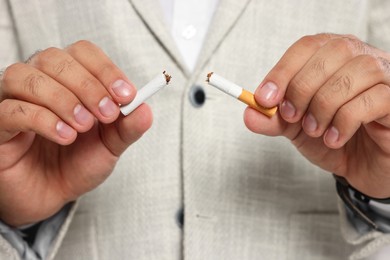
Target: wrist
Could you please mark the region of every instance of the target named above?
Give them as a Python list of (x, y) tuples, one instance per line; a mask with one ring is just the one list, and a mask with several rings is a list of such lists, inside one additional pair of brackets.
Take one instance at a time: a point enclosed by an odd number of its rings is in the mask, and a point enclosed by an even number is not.
[(374, 198), (363, 193), (358, 190), (349, 184), (344, 178), (334, 175), (336, 182), (336, 186), (339, 197), (341, 198), (347, 208), (353, 216), (359, 219), (369, 227), (373, 229), (387, 233), (390, 233), (390, 198)]
[[(390, 204), (390, 195), (386, 196), (383, 192), (377, 191), (376, 195), (371, 195), (372, 193), (365, 192), (361, 189), (356, 188), (349, 183), (345, 178), (335, 175), (334, 174), (334, 178), (343, 185), (348, 187), (354, 194), (355, 197), (361, 201), (376, 201), (380, 203), (386, 204)], [(383, 195), (378, 195), (379, 193)]]

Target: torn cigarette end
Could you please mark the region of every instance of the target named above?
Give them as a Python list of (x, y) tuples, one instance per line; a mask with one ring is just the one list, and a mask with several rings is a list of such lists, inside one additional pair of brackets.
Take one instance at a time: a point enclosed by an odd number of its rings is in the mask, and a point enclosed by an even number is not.
[(212, 72), (207, 74), (207, 82), (211, 85), (230, 95), (246, 104), (250, 107), (268, 116), (268, 117), (272, 117), (277, 111), (277, 106), (270, 108), (266, 108), (258, 104), (255, 99), (254, 94), (239, 86), (232, 82), (231, 82), (224, 78)]
[(167, 74), (165, 70), (163, 71), (163, 75), (164, 75), (166, 80), (166, 84), (168, 84), (170, 81), (172, 77), (171, 75)]
[(207, 80), (205, 81), (210, 82), (210, 78), (213, 74), (215, 72), (209, 72), (207, 75)]
[(157, 76), (137, 91), (137, 93), (133, 101), (126, 105), (121, 106), (120, 108), (121, 112), (125, 116), (129, 114), (133, 111), (145, 101), (156, 93), (164, 87), (168, 85), (172, 77), (164, 71), (163, 72), (163, 73)]

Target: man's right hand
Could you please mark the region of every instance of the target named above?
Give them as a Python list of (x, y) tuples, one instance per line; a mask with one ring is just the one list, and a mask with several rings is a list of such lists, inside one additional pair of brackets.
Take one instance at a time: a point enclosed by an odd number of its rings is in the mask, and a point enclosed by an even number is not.
[(0, 219), (11, 226), (18, 226), (36, 222), (48, 218), (59, 210), (68, 202), (72, 201), (101, 184), (111, 173), (121, 153), (141, 136), (152, 124), (152, 114), (150, 109), (145, 103), (127, 117), (121, 116), (118, 104), (128, 104), (135, 96), (136, 90), (127, 78), (97, 46), (87, 41), (79, 41), (64, 49), (50, 48), (33, 55), (28, 62), (13, 64), (7, 68), (0, 79)]

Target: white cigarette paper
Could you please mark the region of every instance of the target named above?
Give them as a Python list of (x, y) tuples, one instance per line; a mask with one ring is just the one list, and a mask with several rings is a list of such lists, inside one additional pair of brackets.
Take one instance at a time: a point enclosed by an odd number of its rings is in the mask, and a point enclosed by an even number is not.
[(121, 106), (120, 109), (123, 115), (128, 115), (149, 98), (152, 96), (164, 87), (168, 85), (172, 76), (168, 75), (164, 70), (164, 72), (153, 79), (148, 83), (140, 89), (138, 90), (136, 95), (132, 102), (126, 105)]
[(261, 106), (256, 102), (253, 94), (245, 89), (226, 79), (212, 72), (207, 75), (207, 82), (211, 85), (226, 93), (235, 98), (243, 102), (252, 108), (270, 117), (274, 115), (277, 111), (277, 107), (267, 108)]

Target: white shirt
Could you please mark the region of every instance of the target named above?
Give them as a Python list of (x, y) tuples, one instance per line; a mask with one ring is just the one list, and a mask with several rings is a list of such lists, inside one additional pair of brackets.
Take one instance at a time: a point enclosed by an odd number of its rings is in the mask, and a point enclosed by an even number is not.
[(182, 56), (185, 63), (190, 71), (194, 69), (211, 21), (218, 2), (218, 0), (182, 0), (178, 1), (172, 0), (160, 0), (160, 2), (168, 28), (170, 28), (171, 34)]

